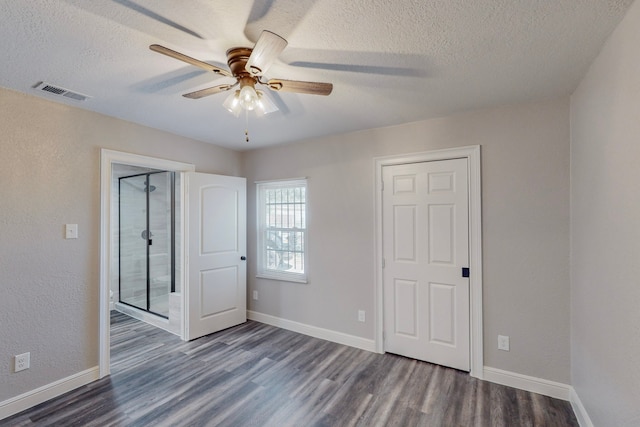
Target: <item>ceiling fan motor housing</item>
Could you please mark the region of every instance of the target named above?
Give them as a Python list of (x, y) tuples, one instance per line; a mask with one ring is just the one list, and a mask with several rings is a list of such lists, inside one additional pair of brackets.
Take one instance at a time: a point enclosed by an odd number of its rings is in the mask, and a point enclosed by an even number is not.
[(228, 65), (233, 75), (238, 78), (241, 78), (245, 76), (250, 76), (249, 72), (247, 72), (245, 68), (248, 60), (252, 52), (252, 48), (240, 47), (232, 48), (227, 51)]

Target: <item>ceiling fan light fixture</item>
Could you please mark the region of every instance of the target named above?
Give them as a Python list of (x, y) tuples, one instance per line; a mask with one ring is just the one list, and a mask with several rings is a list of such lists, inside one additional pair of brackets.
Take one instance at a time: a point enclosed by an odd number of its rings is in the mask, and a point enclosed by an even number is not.
[(227, 97), (222, 105), (237, 118), (243, 110), (250, 111), (254, 111), (256, 115), (260, 116), (274, 112), (279, 110), (275, 104), (261, 91), (255, 89), (255, 81), (251, 78), (246, 78), (241, 81), (241, 89), (235, 91)]
[(240, 90), (236, 90), (227, 97), (223, 104), (226, 109), (236, 117), (239, 117), (241, 111), (243, 107), (240, 101)]
[(246, 85), (242, 87), (239, 93), (239, 97), (240, 103), (244, 109), (251, 111), (255, 109), (259, 100), (259, 98), (254, 87), (250, 85)]
[(258, 115), (263, 115), (278, 111), (277, 107), (269, 98), (264, 92), (258, 90), (256, 92), (258, 96), (257, 108), (255, 110)]

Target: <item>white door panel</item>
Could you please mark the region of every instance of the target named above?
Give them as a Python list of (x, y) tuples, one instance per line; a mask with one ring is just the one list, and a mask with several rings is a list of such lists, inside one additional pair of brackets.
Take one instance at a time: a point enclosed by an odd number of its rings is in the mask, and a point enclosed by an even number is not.
[(246, 180), (242, 178), (189, 172), (187, 176), (188, 210), (188, 258), (186, 295), (187, 321), (187, 339), (194, 339), (242, 323), (246, 321), (246, 263), (242, 258), (246, 253)]
[(470, 366), (469, 341), (469, 279), (461, 276), (462, 267), (468, 267), (468, 183), (466, 158), (383, 167), (384, 190), (383, 195), (383, 254), (385, 261), (383, 280), (385, 351), (468, 371)]
[(416, 262), (416, 241), (415, 237), (416, 231), (416, 206), (412, 205), (407, 206), (399, 205), (394, 207), (393, 214), (394, 239), (393, 243), (394, 247), (394, 258), (396, 261), (411, 262)]

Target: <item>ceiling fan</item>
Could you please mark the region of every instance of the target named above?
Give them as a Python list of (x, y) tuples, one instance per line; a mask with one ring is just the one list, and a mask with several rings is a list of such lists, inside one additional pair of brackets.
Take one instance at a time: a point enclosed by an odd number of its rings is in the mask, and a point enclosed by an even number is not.
[(227, 109), (237, 117), (243, 109), (247, 111), (254, 111), (260, 115), (277, 111), (277, 107), (265, 96), (263, 92), (255, 88), (256, 84), (264, 85), (274, 91), (290, 92), (328, 96), (332, 91), (333, 87), (331, 83), (312, 82), (277, 79), (262, 80), (266, 72), (287, 45), (287, 41), (275, 33), (264, 30), (253, 48), (241, 47), (230, 48), (226, 53), (229, 71), (196, 59), (157, 44), (150, 45), (151, 50), (171, 57), (223, 76), (235, 78), (237, 82), (230, 84), (223, 84), (184, 94), (183, 96), (192, 99), (197, 99), (222, 92), (228, 91), (237, 86), (240, 88), (227, 98), (223, 104)]

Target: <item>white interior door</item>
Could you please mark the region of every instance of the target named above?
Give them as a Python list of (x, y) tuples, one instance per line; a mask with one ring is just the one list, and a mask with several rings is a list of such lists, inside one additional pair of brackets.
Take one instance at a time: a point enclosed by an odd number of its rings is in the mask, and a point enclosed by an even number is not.
[(186, 303), (186, 339), (190, 340), (245, 322), (246, 316), (246, 179), (242, 178), (190, 172), (186, 174), (187, 192), (187, 213), (188, 223)]
[(468, 236), (468, 186), (467, 159), (455, 159), (383, 167), (383, 248), (384, 350), (390, 352), (466, 371), (470, 370), (469, 279), (462, 274), (462, 268), (467, 268), (469, 259)]

